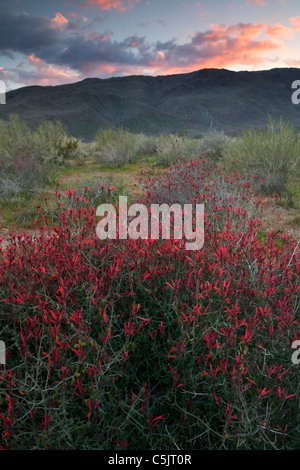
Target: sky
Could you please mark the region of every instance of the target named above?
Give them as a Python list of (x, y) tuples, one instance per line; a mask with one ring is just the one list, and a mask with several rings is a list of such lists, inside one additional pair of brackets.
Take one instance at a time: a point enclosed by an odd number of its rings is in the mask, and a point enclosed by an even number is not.
[(146, 75), (153, 76), (186, 73), (205, 68), (223, 68), (234, 71), (247, 70), (263, 70), (281, 67), (300, 67), (299, 45), (300, 41), (300, 16), (299, 0), (126, 0), (0, 0), (0, 79), (5, 82), (7, 90), (33, 85), (57, 85), (77, 82), (89, 77), (108, 78), (113, 76)]

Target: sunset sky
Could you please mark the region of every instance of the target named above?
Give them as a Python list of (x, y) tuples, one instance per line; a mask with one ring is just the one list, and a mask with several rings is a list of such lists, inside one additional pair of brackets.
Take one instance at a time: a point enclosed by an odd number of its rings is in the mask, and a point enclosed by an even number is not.
[(30, 85), (55, 85), (79, 81), (88, 77), (107, 78), (113, 76), (136, 75), (161, 75), (190, 72), (204, 68), (225, 68), (231, 70), (259, 70), (280, 67), (300, 67), (300, 16), (299, 0), (204, 0), (200, 1), (184, 0), (52, 0), (0, 0), (0, 79), (5, 81), (8, 90)]

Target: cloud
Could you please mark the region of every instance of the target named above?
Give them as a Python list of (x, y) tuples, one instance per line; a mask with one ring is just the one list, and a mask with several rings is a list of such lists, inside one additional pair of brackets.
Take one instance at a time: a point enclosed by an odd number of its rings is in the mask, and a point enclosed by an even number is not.
[(85, 1), (80, 1), (76, 2), (76, 4), (85, 8), (92, 8), (104, 10), (116, 10), (120, 12), (124, 12), (128, 10), (129, 9), (134, 8), (135, 4), (139, 2), (140, 0), (89, 0)]
[(71, 70), (66, 67), (54, 66), (45, 62), (33, 55), (27, 57), (27, 60), (30, 65), (30, 69), (26, 68), (24, 62), (18, 65), (18, 67), (11, 68), (0, 70), (0, 79), (4, 79), (8, 90), (17, 88), (15, 86), (30, 86), (34, 85), (51, 86), (58, 85), (64, 83), (73, 83), (86, 78), (81, 73)]
[(51, 18), (51, 23), (55, 25), (55, 26), (59, 26), (66, 25), (69, 23), (69, 20), (62, 15), (61, 13), (57, 12), (55, 17), (52, 20)]
[(144, 28), (150, 25), (150, 24), (157, 23), (163, 26), (166, 26), (166, 21), (164, 19), (160, 18), (156, 19), (157, 20), (150, 19), (145, 22), (140, 22), (139, 21), (138, 26)]
[(162, 51), (157, 51), (157, 56), (161, 59), (165, 60), (165, 53)]
[(211, 24), (209, 31), (196, 33), (188, 44), (181, 45), (177, 45), (174, 39), (163, 44), (157, 42), (157, 50), (163, 51), (165, 55), (166, 73), (176, 70), (189, 71), (201, 68), (212, 68), (231, 67), (236, 65), (257, 66), (266, 60), (266, 54), (277, 50), (282, 47), (282, 43), (275, 39), (259, 39), (259, 36), (266, 31), (267, 26), (262, 24), (242, 23), (234, 25)]
[(24, 61), (21, 67), (7, 70), (13, 82), (26, 84), (33, 83), (50, 84), (67, 83), (91, 76), (99, 76), (103, 78), (114, 75), (141, 74), (161, 75), (171, 73), (184, 73), (203, 68), (229, 68), (236, 67), (255, 68), (274, 58), (274, 53), (286, 52), (282, 38), (290, 38), (298, 23), (298, 18), (290, 18), (290, 28), (280, 24), (270, 25), (256, 23), (220, 24), (210, 24), (206, 31), (194, 33), (185, 43), (179, 43), (175, 38), (165, 42), (158, 41), (150, 43), (145, 37), (137, 34), (126, 37), (121, 40), (114, 40), (113, 32), (101, 31), (100, 26), (93, 21), (83, 22), (81, 16), (69, 15), (75, 19), (70, 21), (60, 13), (56, 13), (55, 18), (37, 17), (16, 13), (4, 8), (0, 17), (0, 52), (7, 55), (24, 54)]
[(262, 0), (247, 0), (246, 4), (252, 4), (257, 5), (262, 7), (267, 5), (270, 2), (265, 2)]
[(211, 16), (212, 14), (212, 12), (203, 11), (199, 14), (199, 18), (202, 18), (206, 16)]
[(49, 64), (35, 56), (33, 55), (27, 57), (29, 63), (33, 66), (34, 70), (33, 74), (35, 78), (32, 82), (32, 72), (28, 72), (27, 79), (30, 78), (32, 85), (34, 81), (35, 82), (41, 85), (54, 85), (62, 83), (70, 83), (80, 80), (81, 74), (70, 69), (66, 67), (58, 66), (59, 67)]
[(277, 37), (281, 37), (284, 39), (288, 40), (292, 38), (294, 34), (294, 29), (285, 26), (281, 24), (277, 23), (276, 25), (269, 26), (266, 31), (266, 35), (269, 36)]
[(289, 66), (296, 67), (300, 67), (300, 60), (294, 60), (290, 59), (292, 60), (287, 61), (287, 63)]
[(6, 52), (4, 51), (31, 53), (33, 51), (37, 52), (45, 48), (58, 43), (58, 41), (63, 40), (63, 33), (61, 28), (53, 27), (53, 25), (58, 25), (49, 18), (45, 17), (32, 17), (26, 14), (19, 14), (8, 8), (2, 7), (4, 8), (0, 8), (0, 52)]
[(211, 16), (212, 14), (212, 12), (210, 12), (204, 11), (200, 3), (198, 2), (196, 2), (195, 5), (196, 8), (202, 12), (199, 14), (199, 18), (201, 18), (207, 16)]
[(289, 21), (292, 26), (293, 26), (294, 30), (299, 31), (300, 31), (300, 16), (296, 16), (298, 17), (293, 17), (289, 18)]
[(81, 6), (94, 8), (98, 8), (102, 10), (107, 10), (116, 9), (120, 11), (124, 9), (122, 0), (89, 0), (85, 2), (78, 2), (77, 4)]

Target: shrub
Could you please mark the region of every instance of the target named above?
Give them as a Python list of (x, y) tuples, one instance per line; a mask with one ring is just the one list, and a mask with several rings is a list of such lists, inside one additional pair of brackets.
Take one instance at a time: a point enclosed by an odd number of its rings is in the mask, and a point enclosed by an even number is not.
[(9, 200), (21, 194), (26, 195), (44, 187), (47, 183), (50, 183), (53, 172), (49, 166), (42, 162), (36, 160), (29, 156), (25, 156), (18, 159), (3, 166), (0, 178), (0, 196), (3, 201)]
[(185, 155), (187, 158), (191, 158), (197, 154), (197, 140), (187, 138), (184, 133), (174, 135), (176, 134), (164, 134), (160, 136), (156, 139), (156, 152), (158, 156), (158, 164), (163, 166), (167, 166), (176, 162), (178, 158), (183, 158)]
[(65, 129), (60, 122), (41, 121), (39, 125), (35, 130), (31, 131), (25, 122), (20, 121), (18, 115), (10, 115), (9, 121), (0, 121), (0, 162), (1, 166), (0, 187), (0, 193), (1, 197), (4, 202), (19, 196), (26, 196), (31, 193), (43, 188), (51, 181), (54, 175), (56, 166), (63, 163), (66, 159), (73, 155), (77, 148), (77, 140), (68, 138), (65, 133)]
[(110, 202), (118, 202), (118, 196), (123, 190), (125, 184), (110, 177), (104, 179), (93, 177), (85, 179), (74, 185), (74, 191), (72, 191), (72, 197), (68, 197), (71, 192), (67, 191), (61, 194), (60, 201), (64, 200), (64, 205), (60, 212), (75, 208), (80, 209), (87, 206), (93, 209), (97, 208), (100, 204)]
[(137, 138), (138, 154), (142, 154), (147, 155), (154, 154), (157, 152), (157, 148), (156, 137), (150, 136), (143, 134), (139, 133), (141, 134), (137, 134)]
[[(40, 207), (41, 214), (47, 213), (47, 220), (53, 225), (57, 224), (63, 215), (67, 217), (74, 211), (85, 211), (88, 206), (91, 211), (94, 211), (99, 205), (107, 202), (112, 203), (118, 202), (118, 197), (123, 188), (123, 184), (118, 180), (117, 183), (113, 178), (109, 177), (104, 180), (95, 177), (91, 177), (76, 183), (72, 190), (60, 190), (58, 182), (56, 192), (50, 193), (44, 200)], [(72, 228), (80, 226), (79, 218), (75, 224), (71, 217), (69, 218)]]
[[(207, 181), (205, 198), (211, 201), (212, 214), (206, 213), (206, 239), (203, 249), (186, 253), (180, 240), (98, 240), (95, 234), (96, 214), (88, 204), (61, 212), (58, 225), (42, 229), (35, 237), (12, 235), (9, 247), (0, 250), (0, 331), (7, 348), (6, 366), (0, 365), (0, 429), (2, 449), (33, 449), (166, 450), (236, 449), (241, 450), (298, 449), (300, 441), (297, 430), (299, 425), (299, 367), (292, 364), (292, 343), (300, 338), (299, 323), (299, 286), (300, 268), (299, 245), (291, 238), (283, 236), (278, 240), (271, 231), (263, 240), (259, 238), (260, 222), (239, 206), (240, 197), (235, 198), (233, 184), (225, 202), (216, 195), (212, 183), (221, 170), (199, 160), (167, 170), (162, 186), (172, 202), (177, 201), (184, 186), (188, 198)], [(240, 221), (240, 228), (227, 221), (220, 231), (212, 222), (223, 211), (235, 214)], [(155, 202), (163, 196), (157, 179), (153, 178), (145, 183), (149, 190), (147, 203)], [(237, 182), (237, 196), (252, 191), (251, 182), (242, 176)], [(70, 219), (79, 231), (70, 231)]]
[(193, 202), (201, 204), (205, 204), (205, 209), (210, 216), (210, 222), (216, 231), (223, 230), (225, 224), (229, 222), (232, 228), (239, 225), (241, 231), (247, 229), (241, 221), (241, 215), (234, 209), (238, 206), (240, 210), (245, 210), (248, 216), (251, 217), (260, 213), (261, 202), (257, 196), (257, 190), (262, 180), (256, 177), (246, 178), (235, 171), (231, 175), (227, 175), (225, 169), (215, 163), (199, 157), (197, 160), (191, 160), (187, 162), (183, 159), (179, 159), (177, 164), (169, 167), (167, 173), (154, 177), (151, 176), (140, 178), (140, 185), (143, 189), (147, 197), (156, 203), (166, 203), (170, 205), (174, 203), (185, 204)]
[(95, 138), (96, 142), (95, 146), (94, 159), (103, 163), (119, 167), (126, 165), (135, 155), (138, 149), (138, 140), (135, 135), (120, 127), (117, 131), (110, 129), (100, 129), (96, 134)]
[(31, 150), (32, 138), (31, 132), (25, 122), (20, 121), (18, 115), (10, 115), (9, 119), (8, 121), (0, 120), (0, 161), (1, 165), (5, 164), (6, 165), (23, 154), (29, 155)]
[(60, 121), (53, 122), (43, 120), (32, 134), (32, 140), (31, 149), (38, 159), (53, 164), (60, 164), (64, 163), (65, 159), (72, 157), (76, 151), (78, 146), (77, 139), (67, 137), (65, 128)]
[(264, 178), (265, 182), (262, 188), (264, 192), (282, 194), (290, 182), (299, 175), (300, 167), (300, 144), (295, 135), (293, 126), (281, 119), (278, 121), (270, 117), (268, 126), (267, 128), (245, 130), (241, 136), (231, 143), (225, 150), (225, 159), (230, 166), (233, 160), (233, 165), (241, 170), (255, 172)]
[(79, 147), (77, 139), (69, 139), (65, 137), (64, 137), (57, 143), (55, 147), (56, 147), (58, 154), (58, 156), (63, 158), (61, 159), (65, 160), (77, 156), (77, 152)]
[(222, 131), (219, 131), (212, 129), (210, 131), (206, 132), (200, 141), (199, 146), (199, 151), (204, 154), (215, 159), (220, 159), (223, 155), (226, 148), (230, 140), (228, 136)]
[(65, 128), (60, 121), (55, 122), (42, 120), (35, 130), (31, 131), (26, 124), (20, 120), (18, 115), (10, 115), (9, 121), (0, 121), (0, 161), (6, 163), (25, 156), (33, 160), (51, 165), (55, 165), (63, 163), (65, 158), (70, 157), (77, 147), (77, 143), (76, 139), (68, 139)]

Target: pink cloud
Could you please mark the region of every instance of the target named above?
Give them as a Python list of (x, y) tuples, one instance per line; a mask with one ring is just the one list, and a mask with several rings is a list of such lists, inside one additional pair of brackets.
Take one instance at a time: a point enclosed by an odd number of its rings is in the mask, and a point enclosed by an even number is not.
[(199, 18), (202, 18), (207, 16), (211, 16), (212, 14), (212, 12), (203, 11), (199, 14)]
[(279, 23), (278, 23), (275, 25), (269, 26), (266, 31), (266, 35), (269, 36), (281, 37), (284, 39), (288, 40), (292, 38), (294, 34), (294, 30)]
[[(184, 62), (180, 56), (179, 61), (173, 53), (172, 61), (170, 55), (167, 50), (162, 49), (165, 54), (164, 71), (161, 70), (162, 62), (154, 61), (150, 64), (154, 68), (159, 68), (158, 74), (182, 73), (186, 73), (203, 68), (230, 68), (236, 66), (242, 66), (254, 68), (259, 67), (269, 59), (268, 55), (283, 48), (283, 43), (274, 38), (266, 39), (258, 37), (262, 34), (265, 33), (268, 27), (264, 24), (240, 23), (236, 25), (210, 24), (210, 30), (204, 33), (198, 33), (192, 38), (191, 45), (195, 47), (200, 52), (197, 58), (195, 50), (191, 55), (191, 59), (188, 60), (189, 53), (186, 60)], [(186, 43), (185, 50), (190, 46)]]
[(69, 23), (68, 19), (64, 17), (61, 13), (57, 12), (54, 18), (52, 20), (51, 18), (51, 23), (55, 25), (56, 26), (61, 26), (65, 25)]
[(270, 2), (265, 2), (262, 0), (247, 0), (246, 4), (252, 4), (260, 6), (262, 6), (262, 7), (267, 5)]
[(162, 51), (157, 51), (157, 55), (159, 58), (160, 59), (164, 60), (165, 58), (165, 53)]
[(197, 9), (201, 11), (200, 15), (199, 13), (199, 18), (203, 18), (202, 17), (213, 15), (212, 14), (211, 12), (204, 11), (202, 8), (201, 4), (198, 2), (196, 2), (195, 5)]
[(122, 73), (122, 67), (116, 64), (101, 64), (93, 62), (88, 62), (86, 63), (85, 63), (82, 69), (83, 73), (84, 73), (89, 76), (98, 76), (99, 74), (103, 76), (111, 76), (115, 74), (121, 75)]
[[(101, 35), (98, 33), (93, 33), (90, 37), (89, 39), (94, 42), (96, 41), (100, 43), (100, 42), (104, 43), (108, 43), (110, 41), (110, 37), (107, 34)], [(101, 46), (100, 50), (104, 51), (104, 48), (102, 47)]]
[(100, 35), (97, 33), (95, 33), (89, 38), (93, 41), (97, 41), (96, 40), (100, 39)]
[(300, 16), (296, 16), (298, 17), (293, 17), (289, 18), (289, 21), (292, 26), (293, 26), (294, 30), (299, 31), (300, 29)]
[(290, 60), (288, 62), (287, 60), (287, 64), (290, 66), (295, 67), (300, 67), (300, 60)]
[(87, 8), (92, 7), (90, 8), (95, 8), (103, 10), (112, 10), (112, 9), (116, 10), (120, 12), (124, 12), (134, 7), (136, 3), (137, 3), (141, 0), (89, 0), (86, 2), (78, 2), (78, 4)]
[[(70, 83), (74, 82), (79, 81), (81, 77), (79, 73), (71, 70), (66, 67), (59, 66), (55, 66), (47, 63), (33, 54), (27, 57), (28, 62), (35, 68), (34, 74), (38, 84), (43, 86), (56, 85), (63, 83)], [(32, 85), (32, 77), (30, 73), (28, 73), (30, 80), (28, 84)]]
[[(30, 69), (26, 66), (8, 70), (14, 77), (15, 83), (50, 85), (73, 82), (89, 76), (110, 76), (134, 74), (166, 75), (176, 73), (185, 73), (204, 68), (255, 69), (270, 65), (271, 61), (288, 63), (286, 58), (297, 59), (297, 55), (288, 49), (283, 39), (290, 39), (300, 26), (300, 17), (290, 18), (290, 26), (285, 26), (280, 23), (270, 24), (249, 23), (227, 24), (210, 24), (206, 31), (196, 33), (182, 44), (176, 40), (148, 42), (145, 37), (134, 35), (121, 40), (111, 41), (112, 33), (105, 31), (99, 32), (84, 27), (85, 36), (71, 30), (72, 21), (68, 24), (68, 20), (60, 13), (56, 13), (49, 29), (51, 33), (49, 44), (57, 47), (35, 47), (36, 41), (30, 50), (22, 49), (24, 41), (20, 41), (20, 50), (27, 58)], [(88, 0), (86, 4), (93, 2), (102, 7), (120, 8), (125, 6), (129, 8), (136, 4), (138, 0)], [(64, 25), (68, 25), (68, 34), (64, 37)], [(46, 36), (43, 29), (38, 38)]]
[(238, 36), (239, 41), (251, 40), (258, 36), (266, 29), (266, 25), (262, 24), (240, 23), (237, 25), (214, 24), (210, 24), (210, 30), (202, 35), (200, 33), (200, 37), (210, 41), (214, 42), (222, 40), (228, 40), (230, 36)]

